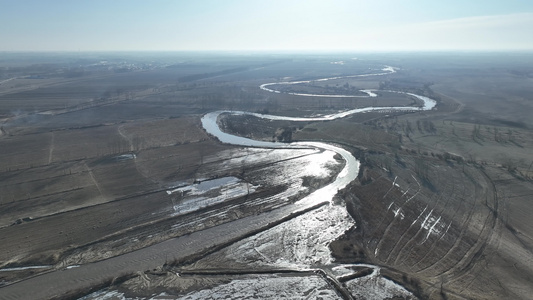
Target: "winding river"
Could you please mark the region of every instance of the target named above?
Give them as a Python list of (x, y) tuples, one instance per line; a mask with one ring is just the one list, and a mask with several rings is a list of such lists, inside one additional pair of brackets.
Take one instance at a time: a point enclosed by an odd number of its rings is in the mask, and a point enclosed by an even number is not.
[[(358, 108), (337, 113), (318, 117), (292, 117), (263, 114), (241, 111), (217, 111), (208, 113), (202, 117), (202, 125), (207, 132), (217, 138), (223, 143), (241, 146), (251, 147), (272, 148), (316, 148), (333, 151), (342, 156), (346, 163), (343, 169), (332, 183), (314, 192), (303, 199), (307, 201), (316, 202), (326, 199), (332, 199), (335, 194), (340, 190), (344, 188), (357, 177), (359, 170), (360, 162), (349, 152), (342, 148), (319, 142), (304, 142), (280, 143), (254, 140), (247, 138), (233, 135), (222, 131), (218, 124), (217, 120), (221, 114), (242, 115), (247, 115), (270, 120), (300, 121), (304, 122), (315, 121), (328, 121), (343, 118), (354, 114), (375, 111), (406, 111), (404, 112), (432, 110), (436, 105), (436, 101), (428, 97), (410, 93), (386, 90), (380, 90), (380, 92), (384, 92), (405, 94), (414, 97), (423, 102), (422, 106), (375, 107)], [(290, 81), (263, 84), (259, 87), (263, 90), (274, 93), (283, 93), (272, 88), (276, 85), (288, 85), (323, 81), (346, 78), (380, 76), (391, 74), (396, 72), (394, 68), (388, 66), (382, 69), (380, 73), (355, 75), (340, 77), (332, 77), (306, 81)], [(329, 95), (293, 93), (286, 93), (293, 95), (311, 97), (377, 97), (376, 90), (360, 90), (368, 96)]]
[[(0, 288), (0, 299), (48, 299), (63, 295), (75, 290), (87, 289), (108, 279), (122, 275), (152, 269), (167, 263), (169, 258), (182, 259), (195, 255), (200, 251), (217, 247), (241, 238), (255, 231), (261, 231), (272, 227), (272, 220), (280, 220), (287, 217), (288, 213), (295, 215), (299, 212), (305, 213), (313, 204), (330, 201), (337, 191), (345, 187), (356, 178), (359, 170), (359, 163), (351, 153), (339, 147), (318, 142), (277, 143), (253, 140), (229, 134), (222, 131), (217, 124), (218, 117), (223, 113), (237, 115), (250, 115), (261, 118), (275, 120), (302, 121), (322, 121), (333, 120), (359, 113), (374, 111), (413, 111), (432, 110), (437, 102), (427, 97), (404, 92), (424, 102), (421, 107), (371, 107), (355, 109), (319, 117), (297, 118), (261, 114), (238, 111), (218, 111), (209, 113), (203, 116), (202, 123), (206, 131), (224, 143), (248, 147), (285, 148), (314, 148), (330, 150), (335, 152), (342, 156), (346, 163), (344, 167), (332, 183), (316, 191), (289, 207), (270, 211), (257, 215), (253, 215), (214, 227), (175, 238), (105, 260), (87, 264), (68, 267), (62, 270), (43, 274)], [(274, 85), (305, 83), (313, 81), (265, 83), (260, 88), (266, 91), (274, 93), (283, 93), (274, 89)], [(381, 73), (347, 76), (348, 77), (362, 77), (386, 75), (396, 72), (393, 67), (385, 67)], [(335, 96), (308, 94), (295, 94), (300, 96), (317, 97), (333, 97)], [(374, 90), (364, 90), (368, 97), (378, 97)], [(314, 80), (323, 81), (343, 78), (347, 77), (333, 77)], [(364, 265), (375, 269), (373, 274), (377, 274), (377, 267), (370, 265)], [(337, 97), (355, 97), (346, 95), (338, 95)]]
[[(399, 93), (414, 97), (423, 102), (422, 106), (372, 107), (359, 108), (319, 117), (289, 117), (238, 111), (217, 111), (206, 114), (202, 119), (202, 125), (206, 131), (224, 143), (241, 146), (250, 147), (275, 148), (315, 148), (333, 151), (342, 156), (346, 163), (344, 167), (333, 182), (313, 192), (296, 203), (306, 206), (310, 206), (327, 201), (331, 201), (338, 191), (344, 188), (358, 176), (360, 163), (349, 151), (342, 148), (319, 142), (304, 142), (282, 143), (259, 141), (226, 133), (221, 130), (217, 121), (221, 114), (240, 115), (247, 115), (270, 120), (303, 121), (328, 121), (343, 118), (354, 114), (375, 111), (389, 112), (398, 111), (423, 111), (432, 110), (436, 105), (436, 101), (428, 97), (410, 93), (386, 90), (380, 90), (380, 92)], [(379, 282), (374, 288), (380, 289), (380, 295), (386, 295), (382, 292), (398, 291), (402, 290), (410, 294), (400, 286), (390, 280), (379, 278), (380, 268), (376, 265), (360, 264), (352, 266), (372, 268), (373, 272), (369, 276), (374, 283)], [(295, 93), (285, 93), (292, 95), (310, 97), (378, 97), (375, 90), (360, 90), (368, 96), (330, 95)], [(287, 82), (267, 83), (260, 86), (261, 89), (272, 93), (284, 93), (272, 87), (276, 85), (282, 85), (308, 83), (313, 81), (293, 81)], [(386, 67), (380, 73), (348, 76), (347, 77), (358, 77), (379, 76), (394, 73), (395, 69), (391, 67)], [(366, 281), (359, 282), (359, 278), (351, 282), (360, 291), (362, 283), (370, 292), (372, 284), (368, 287)], [(315, 80), (314, 81), (322, 81), (345, 78), (345, 77), (331, 77)], [(346, 268), (350, 265), (342, 265), (337, 268)]]

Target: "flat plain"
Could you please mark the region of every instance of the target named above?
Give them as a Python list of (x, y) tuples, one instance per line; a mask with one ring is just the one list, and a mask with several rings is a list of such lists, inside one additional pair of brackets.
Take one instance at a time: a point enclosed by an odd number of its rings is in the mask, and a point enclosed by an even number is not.
[[(229, 297), (355, 299), (528, 299), (533, 291), (533, 204), (533, 120), (533, 57), (530, 53), (366, 54), (351, 55), (331, 54), (286, 55), (158, 54), (148, 57), (138, 54), (100, 54), (81, 61), (77, 54), (35, 57), (6, 53), (0, 62), (0, 298), (134, 298), (207, 299), (216, 295)], [(314, 141), (336, 145), (350, 151), (361, 163), (356, 179), (330, 199), (311, 202), (305, 197), (333, 182), (346, 163), (338, 154), (321, 148), (275, 149), (222, 144), (203, 129), (201, 117), (210, 111), (225, 110), (298, 117), (327, 115), (356, 108), (421, 106), (420, 99), (400, 92), (427, 96), (437, 101), (436, 108), (426, 111), (377, 110), (328, 121), (271, 121), (257, 116), (224, 114), (217, 121), (224, 131), (256, 140), (281, 142)], [(269, 92), (259, 87), (267, 83), (278, 92)], [(391, 66), (395, 72), (372, 76)], [(362, 90), (371, 90), (378, 96), (369, 98)]]

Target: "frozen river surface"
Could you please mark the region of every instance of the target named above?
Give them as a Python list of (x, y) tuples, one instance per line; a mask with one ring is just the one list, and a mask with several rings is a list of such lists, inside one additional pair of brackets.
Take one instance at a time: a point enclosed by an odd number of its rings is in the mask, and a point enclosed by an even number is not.
[[(201, 120), (206, 131), (224, 143), (249, 147), (278, 148), (309, 148), (333, 151), (342, 156), (346, 163), (334, 181), (293, 204), (264, 213), (247, 217), (211, 228), (173, 239), (102, 261), (44, 274), (4, 287), (0, 289), (0, 299), (49, 299), (73, 290), (85, 289), (110, 278), (125, 274), (153, 269), (166, 263), (169, 258), (176, 259), (189, 257), (204, 249), (233, 242), (253, 232), (259, 232), (272, 228), (272, 220), (281, 220), (293, 215), (300, 215), (321, 204), (329, 202), (337, 192), (355, 179), (359, 171), (359, 163), (351, 153), (339, 147), (318, 142), (276, 143), (257, 141), (225, 133), (218, 127), (217, 119), (223, 113), (253, 116), (266, 119), (296, 121), (325, 121), (337, 119), (360, 113), (375, 111), (413, 111), (432, 110), (437, 102), (427, 97), (409, 93), (403, 93), (423, 101), (423, 105), (418, 107), (372, 107), (360, 108), (318, 117), (302, 118), (268, 115), (238, 111), (219, 111), (206, 114)], [(295, 252), (300, 259), (297, 263), (310, 261), (308, 249), (301, 245)], [(279, 277), (267, 277), (263, 288), (266, 294), (272, 293), (268, 288), (271, 282), (277, 286)], [(357, 75), (351, 77), (381, 76), (395, 72), (394, 68), (386, 67), (381, 73)], [(295, 83), (275, 83), (262, 85), (260, 89), (275, 93), (282, 93), (272, 88), (276, 84), (296, 84)], [(243, 282), (248, 284), (250, 279), (243, 279), (244, 281), (231, 284), (229, 290), (240, 287)], [(199, 290), (197, 295), (189, 294), (189, 299), (203, 298), (205, 293)], [(327, 290), (322, 290), (324, 298), (337, 298)], [(318, 280), (317, 286), (324, 283), (317, 277), (308, 277), (307, 281)], [(365, 90), (369, 98), (377, 95), (371, 90)], [(308, 294), (307, 287), (302, 287), (303, 295)], [(324, 78), (316, 81), (323, 81), (338, 78)], [(319, 260), (328, 260), (322, 253)], [(306, 95), (299, 96), (326, 96), (324, 95)], [(353, 282), (352, 286), (357, 286), (357, 282)]]

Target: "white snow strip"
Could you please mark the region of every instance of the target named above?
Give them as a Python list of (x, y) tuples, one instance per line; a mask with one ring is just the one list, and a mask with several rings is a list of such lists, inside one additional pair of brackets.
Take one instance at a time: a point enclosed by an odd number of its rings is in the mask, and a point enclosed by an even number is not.
[(412, 178), (415, 180), (419, 187), (421, 186), (417, 179), (414, 177), (415, 176), (411, 174)]
[(405, 205), (406, 204), (411, 200), (418, 195), (419, 191), (418, 190), (415, 194), (408, 199), (406, 201), (404, 204)]
[(431, 216), (433, 211), (433, 208), (429, 213), (424, 220), (421, 225), (421, 228), (425, 228), (428, 229), (425, 227), (426, 223)]
[(384, 194), (383, 199), (385, 198), (395, 185), (396, 179), (397, 181), (397, 176), (395, 176), (395, 179), (393, 181), (391, 186), (388, 191)]
[(20, 271), (24, 270), (35, 269), (41, 269), (50, 268), (53, 266), (47, 265), (39, 265), (37, 266), (17, 267), (10, 268), (6, 268), (0, 269), (0, 272)]
[(69, 266), (68, 266), (64, 269), (68, 269), (77, 268), (81, 266), (79, 265), (71, 265)]
[(428, 207), (428, 205), (426, 205), (426, 206), (422, 212), (423, 213), (419, 214), (419, 216), (414, 220), (410, 226), (413, 226), (424, 213)]
[(428, 232), (423, 242), (422, 241), (422, 245), (429, 237), (432, 233), (438, 234), (439, 232), (435, 230), (435, 226), (440, 222), (441, 218), (440, 216), (433, 224), (428, 231)]
[(405, 219), (404, 218), (404, 215), (400, 207), (398, 207), (394, 212), (395, 217), (397, 217), (399, 215), (401, 220)]
[(443, 238), (447, 233), (452, 223), (452, 222), (451, 220), (446, 229), (439, 239), (439, 240)]

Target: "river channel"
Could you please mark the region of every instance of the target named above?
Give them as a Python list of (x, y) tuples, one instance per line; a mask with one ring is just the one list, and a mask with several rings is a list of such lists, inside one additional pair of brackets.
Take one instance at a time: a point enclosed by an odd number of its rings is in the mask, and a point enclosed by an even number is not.
[[(436, 105), (436, 101), (428, 97), (410, 93), (386, 90), (381, 92), (396, 93), (403, 94), (414, 97), (423, 102), (423, 106), (371, 107), (359, 108), (316, 117), (297, 117), (279, 116), (267, 114), (263, 114), (241, 111), (217, 111), (206, 114), (202, 119), (202, 125), (207, 132), (217, 138), (223, 143), (248, 147), (275, 148), (315, 148), (334, 151), (343, 157), (346, 163), (343, 169), (332, 183), (318, 190), (306, 197), (309, 199), (332, 199), (335, 194), (340, 190), (344, 188), (357, 177), (359, 170), (360, 163), (351, 153), (342, 148), (328, 144), (317, 142), (303, 142), (283, 143), (260, 141), (233, 135), (222, 131), (218, 124), (217, 120), (221, 114), (240, 115), (247, 115), (270, 120), (280, 120), (297, 122), (328, 121), (347, 117), (353, 114), (381, 111), (389, 112), (398, 111), (420, 111), (433, 109)], [(260, 88), (266, 91), (274, 93), (283, 93), (272, 88), (266, 88), (276, 85), (285, 85), (307, 83), (315, 81), (324, 81), (345, 78), (376, 76), (386, 75), (396, 72), (394, 68), (388, 66), (382, 69), (380, 73), (356, 75), (341, 77), (333, 77), (317, 79), (312, 81), (300, 81), (269, 83), (261, 85)], [(369, 96), (330, 95), (310, 94), (288, 93), (293, 95), (311, 97), (377, 97), (376, 90), (360, 90)]]
[[(360, 163), (348, 150), (328, 144), (317, 142), (276, 143), (272, 142), (258, 141), (225, 133), (219, 127), (217, 121), (221, 114), (240, 115), (250, 115), (265, 119), (295, 121), (328, 121), (346, 117), (354, 114), (375, 111), (415, 111), (432, 110), (437, 102), (427, 97), (409, 93), (382, 90), (378, 92), (401, 93), (414, 97), (423, 102), (423, 106), (403, 107), (370, 107), (354, 109), (317, 117), (289, 117), (238, 111), (218, 111), (209, 113), (203, 116), (202, 123), (206, 131), (224, 143), (248, 147), (296, 149), (308, 148), (328, 150), (338, 153), (345, 161), (345, 165), (332, 183), (314, 192), (296, 203), (264, 213), (247, 217), (231, 222), (176, 238), (105, 260), (47, 273), (3, 287), (0, 291), (0, 299), (47, 299), (64, 295), (73, 290), (86, 289), (114, 277), (152, 269), (167, 263), (168, 259), (185, 259), (207, 249), (228, 245), (240, 240), (254, 232), (262, 232), (274, 226), (273, 220), (289, 220), (294, 216), (302, 215), (323, 203), (331, 200), (336, 193), (345, 187), (357, 177)], [(312, 81), (300, 82), (264, 83), (260, 89), (274, 93), (283, 93), (273, 88), (278, 84), (289, 84), (306, 83)], [(386, 67), (379, 73), (348, 76), (349, 77), (362, 77), (386, 75), (395, 72), (394, 68)], [(378, 97), (375, 90), (364, 90), (368, 97)], [(310, 94), (300, 94), (305, 97), (331, 97), (327, 95)], [(333, 77), (315, 80), (322, 81), (342, 78), (346, 77)], [(352, 97), (347, 95), (340, 96)]]
[[(358, 176), (360, 163), (348, 150), (325, 143), (315, 142), (304, 142), (282, 143), (259, 141), (226, 133), (219, 126), (218, 119), (222, 114), (233, 115), (247, 115), (269, 120), (281, 120), (297, 122), (329, 121), (346, 117), (354, 114), (370, 112), (419, 111), (432, 110), (436, 105), (436, 101), (428, 97), (410, 93), (380, 90), (379, 93), (398, 93), (413, 97), (423, 102), (422, 106), (372, 107), (359, 108), (317, 117), (294, 117), (280, 116), (239, 111), (217, 111), (206, 114), (202, 119), (202, 125), (206, 131), (224, 143), (247, 147), (295, 149), (310, 148), (333, 151), (342, 156), (345, 161), (344, 167), (333, 182), (303, 198), (297, 203), (309, 207), (327, 201), (331, 201), (338, 191), (344, 188)], [(337, 269), (345, 271), (334, 276), (339, 277), (353, 275), (352, 267), (359, 268), (364, 267), (374, 269), (370, 275), (355, 279), (346, 283), (346, 293), (358, 297), (383, 299), (400, 295), (407, 296), (412, 295), (402, 287), (387, 279), (382, 278), (379, 274), (381, 269), (377, 266), (359, 264), (361, 265), (340, 265), (330, 270), (335, 274)], [(264, 249), (260, 253), (256, 246), (257, 240), (252, 238), (238, 243), (227, 250), (226, 259), (230, 259), (234, 256), (243, 257), (253, 256), (246, 252), (240, 253), (244, 249), (252, 249), (268, 260), (273, 261), (274, 257), (282, 257), (283, 251), (273, 251), (269, 257), (265, 245), (260, 246)], [(312, 240), (312, 244), (316, 246), (320, 237), (292, 231), (286, 228), (273, 232), (263, 231), (264, 236), (257, 239), (268, 240), (269, 235), (279, 237), (278, 231), (285, 231), (292, 235), (301, 235)], [(283, 93), (272, 88), (278, 84), (293, 84), (308, 83), (312, 81), (295, 81), (264, 84), (259, 87), (263, 90), (274, 93)], [(321, 228), (320, 221), (309, 229), (299, 223), (306, 223), (299, 220), (287, 226), (297, 230), (317, 230), (323, 232), (328, 229)], [(216, 293), (232, 295), (240, 289), (223, 285), (215, 289), (207, 290), (207, 293)], [(353, 97), (348, 95), (328, 95), (293, 93), (286, 93), (292, 95), (308, 97)], [(389, 74), (395, 72), (393, 67), (385, 67), (383, 73), (359, 75), (360, 76), (376, 76)], [(377, 90), (360, 90), (368, 95), (355, 97), (378, 97)], [(201, 298), (203, 291), (189, 293), (188, 296), (192, 299)], [(297, 253), (291, 253), (287, 261), (298, 262)], [(334, 218), (335, 213), (333, 208), (329, 208), (327, 214), (332, 213), (331, 215), (322, 219)], [(279, 262), (275, 263), (267, 263), (262, 266), (280, 267)], [(302, 266), (297, 264), (293, 268), (300, 271), (305, 267), (305, 262)], [(270, 288), (269, 292), (278, 294), (281, 290), (274, 288)], [(315, 80), (322, 81), (340, 78), (340, 76)], [(256, 280), (249, 284), (256, 286), (260, 281)], [(298, 240), (291, 240), (291, 245), (298, 244)], [(340, 284), (337, 289), (342, 289)], [(230, 284), (236, 284), (236, 280)], [(336, 212), (339, 216), (343, 214)], [(317, 260), (317, 256), (312, 259)], [(286, 266), (282, 262), (281, 266)], [(324, 298), (329, 300), (329, 296)]]

